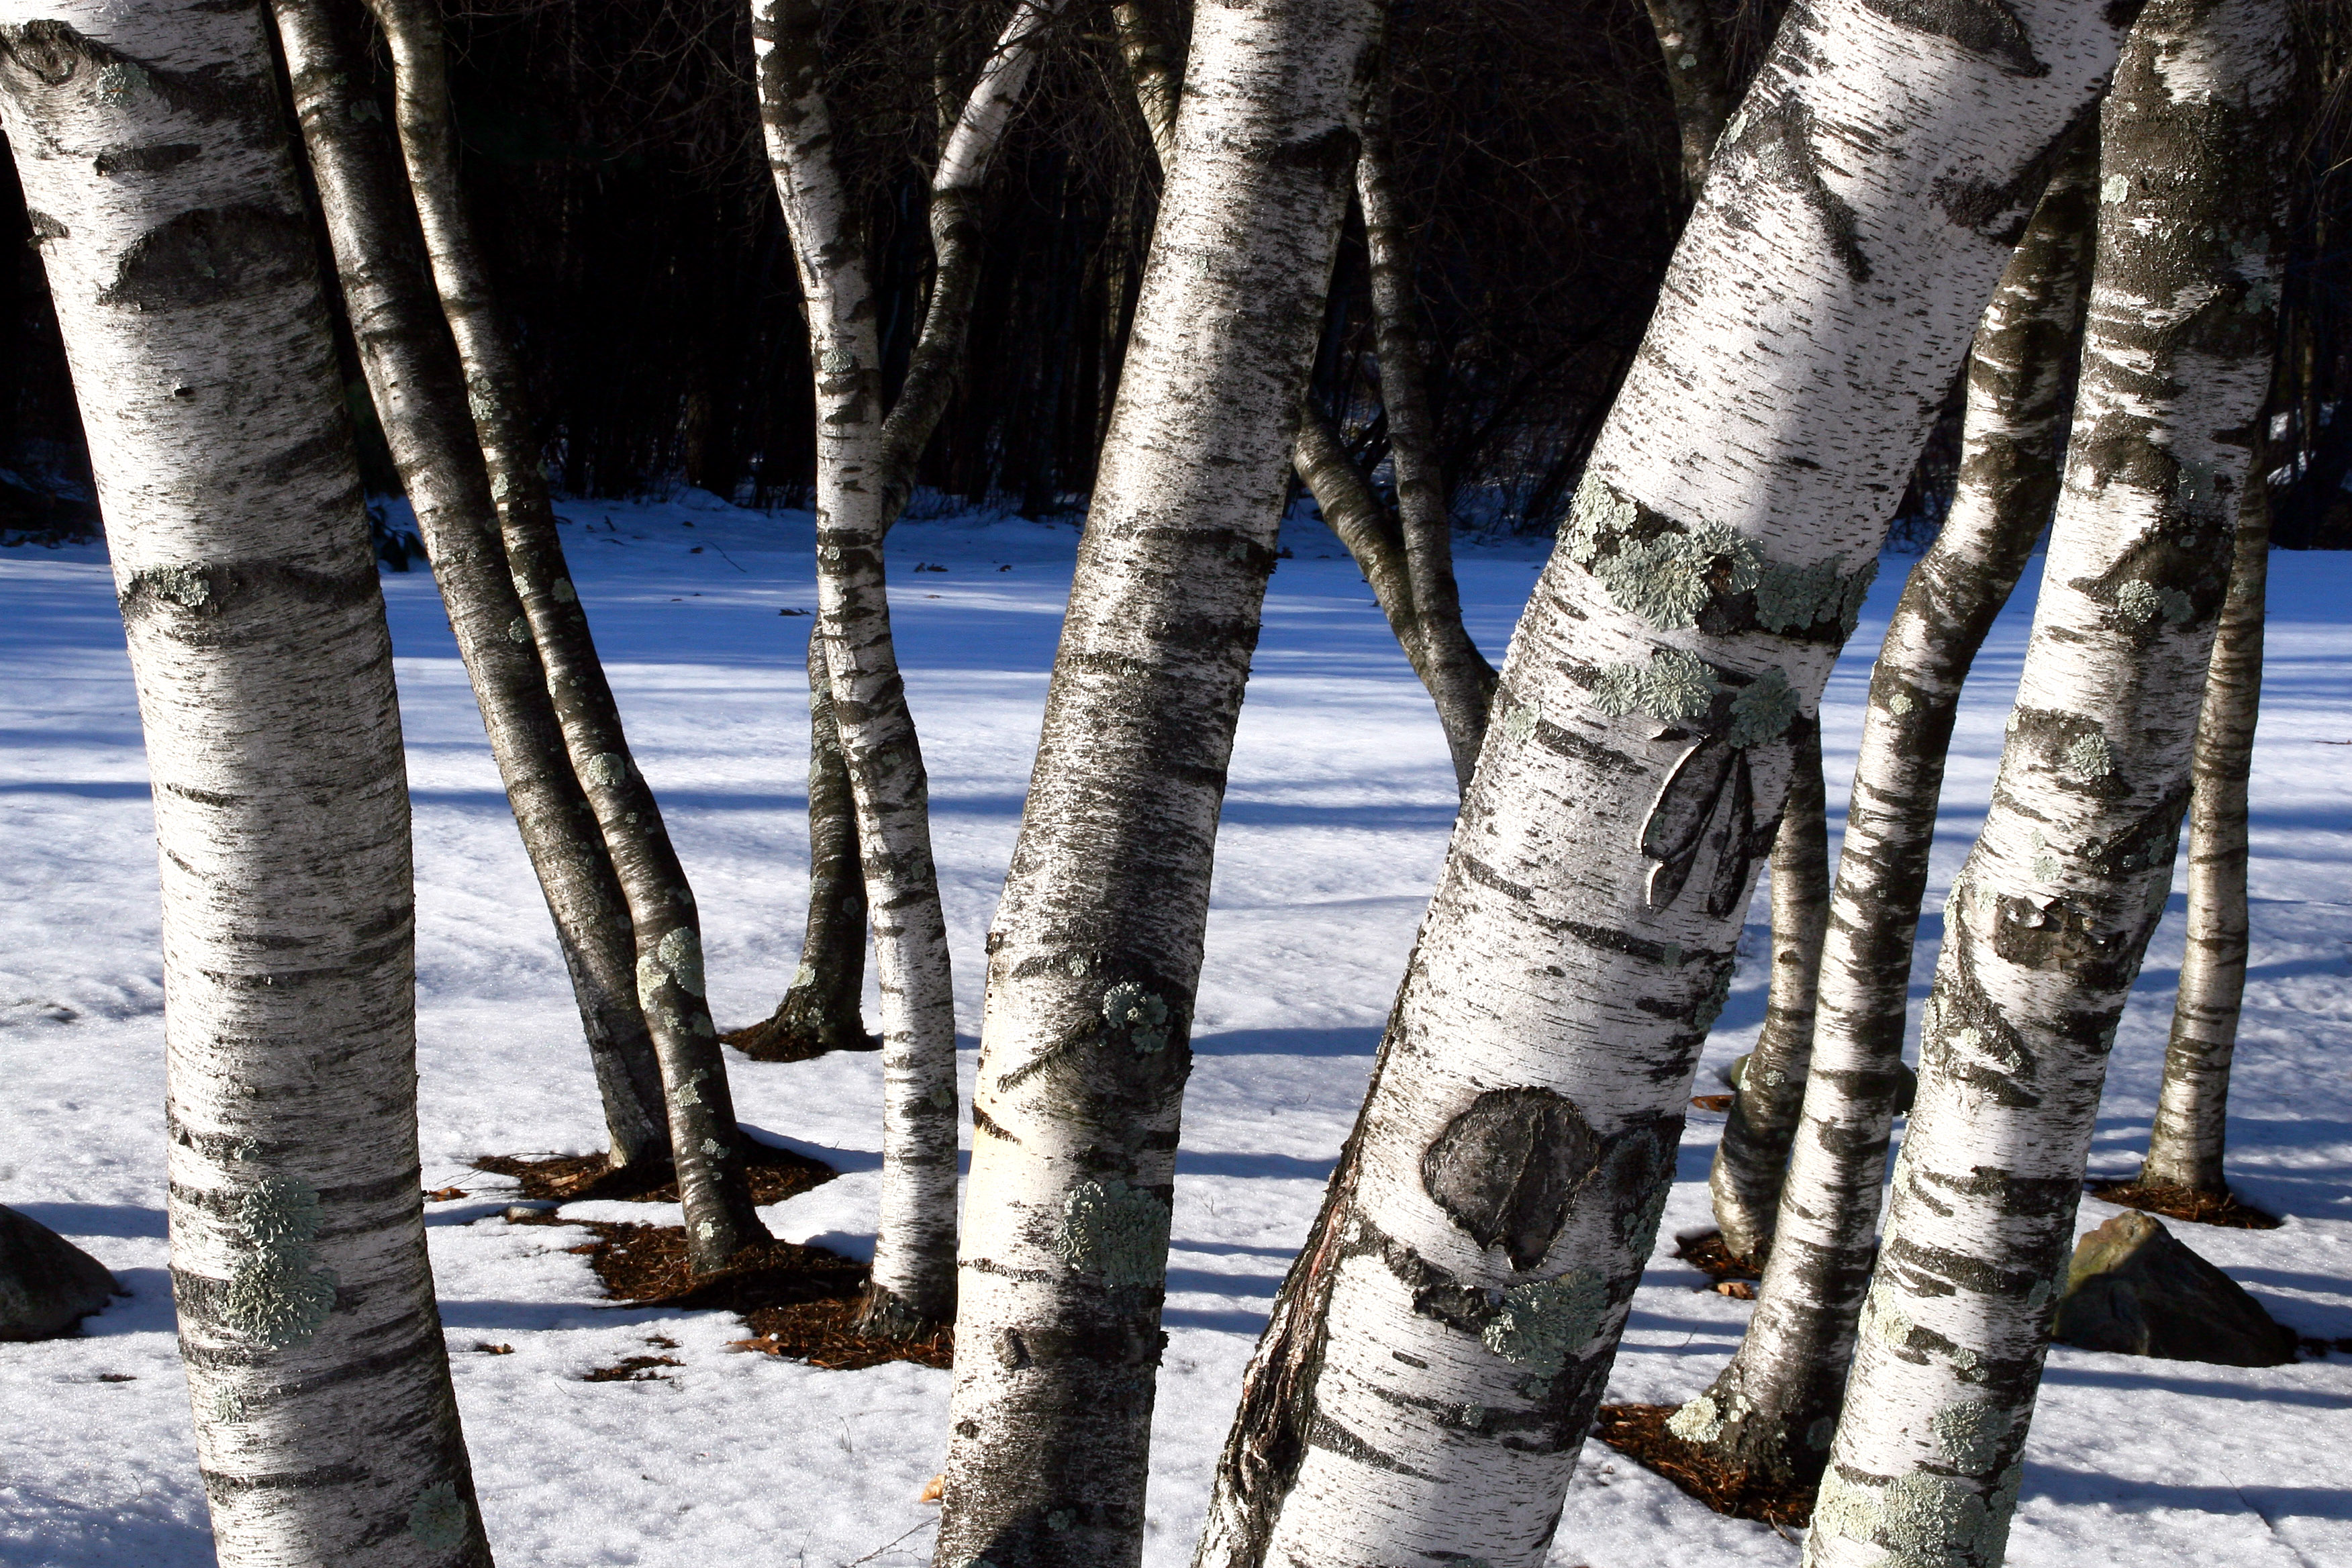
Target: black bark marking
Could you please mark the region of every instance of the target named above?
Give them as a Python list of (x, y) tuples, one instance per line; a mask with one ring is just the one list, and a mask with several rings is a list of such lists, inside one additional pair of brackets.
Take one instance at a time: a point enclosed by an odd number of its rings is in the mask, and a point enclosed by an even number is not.
[(1963, 48), (1998, 62), (2008, 75), (2029, 78), (2047, 77), (2050, 68), (2035, 56), (2027, 28), (2005, 0), (1862, 0), (1865, 9), (1907, 29), (1948, 39)]
[(1748, 875), (1758, 853), (1752, 779), (1745, 749), (1735, 752), (1721, 828), (1716, 838), (1717, 857), (1705, 907), (1709, 916), (1719, 920), (1730, 915), (1744, 900), (1748, 889)]
[[(1811, 112), (1801, 101), (1789, 96), (1768, 108), (1749, 110), (1754, 127), (1745, 139), (1752, 144), (1759, 172), (1796, 194), (1819, 216), (1831, 247), (1853, 282), (1867, 282), (1872, 276), (1871, 264), (1860, 247), (1854, 208), (1827, 185), (1822, 175), (1822, 161), (1812, 146)], [(1873, 0), (1873, 5), (1904, 4), (1906, 0)], [(1915, 0), (1930, 5), (1935, 0)]]
[(1445, 1127), (1422, 1156), (1422, 1181), (1426, 1192), (1454, 1223), (1484, 1247), (1503, 1247), (1516, 1269), (1528, 1270), (1542, 1261), (1562, 1225), (1577, 1189), (1597, 1169), (1601, 1142), (1574, 1103), (1551, 1089), (1523, 1088), (1484, 1092)]
[(1645, 900), (1654, 912), (1670, 908), (1683, 891), (1725, 793), (1741, 759), (1724, 738), (1711, 735), (1690, 748), (1670, 774), (1643, 826), (1640, 846), (1644, 856), (1657, 863), (1649, 879)]
[(169, 143), (151, 146), (120, 146), (103, 150), (94, 160), (94, 169), (102, 177), (129, 173), (156, 173), (173, 168), (199, 157), (204, 150), (196, 143)]
[(100, 304), (157, 311), (211, 305), (292, 283), (310, 275), (312, 239), (299, 216), (256, 206), (242, 206), (183, 213), (141, 236), (121, 257), (114, 281), (97, 297)]

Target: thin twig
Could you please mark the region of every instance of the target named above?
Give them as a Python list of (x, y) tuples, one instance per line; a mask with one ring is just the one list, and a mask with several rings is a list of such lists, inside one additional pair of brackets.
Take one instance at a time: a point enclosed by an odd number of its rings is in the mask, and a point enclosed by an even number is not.
[(856, 1568), (889, 1550), (925, 1527), (938, 1522), (937, 1519), (927, 1519), (919, 1522), (898, 1537), (847, 1564), (843, 1568)]

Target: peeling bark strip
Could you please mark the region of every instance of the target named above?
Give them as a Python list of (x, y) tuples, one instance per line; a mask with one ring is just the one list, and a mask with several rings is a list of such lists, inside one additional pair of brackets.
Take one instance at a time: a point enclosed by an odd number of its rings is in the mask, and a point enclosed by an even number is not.
[[(1836, 1), (1795, 10), (1721, 146), (1647, 337), (1601, 438), (1562, 540), (1517, 631), (1485, 750), (1325, 1221), (1284, 1288), (1223, 1461), (1198, 1563), (1206, 1568), (1483, 1560), (1497, 1568), (1539, 1564), (1658, 1223), (1696, 1057), (1727, 987), (1739, 911), (1781, 809), (1794, 722), (1810, 710), (1849, 629), (1907, 471), (2008, 255), (2048, 148), (2094, 100), (2121, 42), (2117, 25), (2070, 0), (2017, 5), (2046, 74), (2021, 76), (1948, 31), (1948, 11)], [(1482, 1094), (1541, 1089), (1571, 1102), (1601, 1147), (1599, 1170), (1572, 1191), (1543, 1258), (1528, 1268), (1463, 1227), (1423, 1183), (1425, 1152)], [(1321, 1294), (1328, 1306), (1305, 1327), (1297, 1306)]]
[(939, 1563), (1013, 1568), (1114, 1568), (1139, 1561), (1175, 1144), (1223, 779), (1274, 550), (1286, 469), (1338, 236), (1376, 11), (1371, 0), (1261, 0), (1198, 9), (1166, 188), (1057, 658), (1021, 837), (994, 926), (959, 1303), (958, 1357)]
[(325, 313), (258, 9), (190, 3), (121, 6), (58, 0), (26, 21), (27, 5), (0, 7), (0, 110), (29, 202), (56, 220), (41, 244), (102, 498), (155, 789), (165, 973), (172, 1268), (198, 1448), (219, 1557), (226, 1568), (330, 1561), (360, 1568), (486, 1568), (489, 1562), (450, 1384), (421, 1222), (414, 1095), (413, 916), (408, 811), (391, 654)]
[(821, 7), (813, 0), (753, 0), (752, 25), (765, 140), (807, 307), (817, 408), (818, 626), (838, 742), (851, 788), (883, 1002), (885, 1159), (879, 1231), (864, 1322), (866, 1331), (918, 1338), (954, 1314), (958, 1100), (951, 969), (929, 828), (927, 776), (898, 667), (889, 619), (882, 542), (910, 491), (915, 462), (946, 405), (961, 358), (980, 262), (978, 194), (1033, 72), (1039, 39), (1063, 0), (1019, 0), (945, 142), (933, 176), (930, 223), (938, 268), (929, 307), (898, 403), (885, 418), (873, 289), (858, 223), (835, 158), (830, 107), (824, 96)]
[(578, 595), (569, 578), (537, 443), (530, 435), (519, 357), (496, 304), (457, 179), (439, 6), (431, 0), (369, 0), (389, 42), (395, 75), (397, 128), (435, 282), (466, 372), (470, 409), (498, 509), (507, 561), (527, 619), (509, 629), (536, 642), (574, 773), (593, 808), (626, 903), (635, 938), (636, 994), (659, 1060), (692, 1268), (698, 1274), (716, 1270), (746, 1244), (768, 1238), (751, 1200), (726, 1070), (706, 1002), (697, 906), (651, 790), (635, 766)]
[(2229, 590), (2220, 617), (2194, 746), (2189, 817), (2187, 941), (2161, 1089), (2140, 1184), (2225, 1195), (2226, 1110), (2230, 1073), (2239, 1024), (2249, 948), (2247, 792), (2260, 696), (2270, 523), (2267, 484), (2250, 479), (2241, 499)]
[(1922, 1022), (1922, 1089), (1896, 1168), (1882, 1258), (1863, 1312), (1853, 1373), (1805, 1552), (1816, 1568), (1904, 1563), (1990, 1568), (2001, 1561), (2108, 1051), (2130, 985), (2166, 899), (2189, 780), (2192, 734), (2231, 556), (2232, 518), (2268, 381), (2279, 262), (2288, 28), (2283, 0), (2151, 0), (2136, 25), (2102, 116), (2097, 253), (2065, 479), (2009, 740), (1984, 828), (1953, 889), (1935, 989)]
[(1706, 1391), (1671, 1418), (1671, 1430), (1732, 1469), (1810, 1486), (1825, 1465), (1874, 1257), (1887, 1144), (1900, 1081), (1913, 951), (1952, 726), (1967, 670), (2024, 568), (2055, 502), (2090, 265), (2096, 202), (2095, 138), (2087, 124), (2057, 166), (1977, 333), (1970, 353), (1962, 460), (1953, 506), (1937, 539), (1907, 580), (1876, 662), (1819, 973), (1811, 1064), (1756, 1311), (1736, 1354)]
[(615, 1168), (670, 1158), (659, 1067), (635, 987), (635, 942), (624, 896), (593, 812), (572, 771), (535, 643), (509, 635), (525, 615), (508, 568), (488, 478), (467, 405), (464, 374), (438, 305), (394, 144), (370, 99), (356, 97), (352, 56), (326, 0), (272, 0), (272, 7), (361, 363), (418, 524), (519, 828), (554, 921), (596, 1072)]

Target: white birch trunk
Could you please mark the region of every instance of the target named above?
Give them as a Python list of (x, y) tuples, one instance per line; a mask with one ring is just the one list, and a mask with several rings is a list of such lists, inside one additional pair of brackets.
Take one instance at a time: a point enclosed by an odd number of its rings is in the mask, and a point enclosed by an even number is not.
[(1231, 746), (1274, 550), (1294, 427), (1328, 285), (1377, 9), (1369, 0), (1258, 0), (1197, 12), (1166, 187), (1062, 637), (1021, 836), (994, 926), (961, 1275), (940, 1563), (1011, 1568), (1115, 1568), (1139, 1561), (1173, 1166), (1216, 828)]
[(1366, 1110), (1250, 1373), (1197, 1562), (1209, 1568), (1481, 1559), (1499, 1568), (1542, 1562), (1666, 1195), (1695, 1060), (1727, 986), (1738, 924), (1789, 775), (1789, 726), (1812, 706), (1857, 610), (1902, 483), (2008, 254), (2048, 149), (2093, 102), (2121, 42), (2117, 24), (2066, 0), (1994, 6), (1836, 0), (1795, 11), (1724, 140), (1643, 347), (1598, 445), (1561, 542), (1517, 628), (1479, 767), (1385, 1039)]
[(448, 1372), (424, 1237), (415, 1114), (413, 910), (407, 800), (391, 652), (313, 249), (257, 7), (47, 0), (0, 5), (0, 105), (40, 241), (98, 479), (153, 779), (163, 931), (172, 1272), (197, 1446), (219, 1559), (226, 1567), (484, 1568), (488, 1563)]
[(2232, 550), (2232, 516), (2268, 383), (2280, 255), (2281, 119), (2288, 64), (2284, 0), (2155, 0), (2141, 11), (2103, 114), (2097, 252), (2067, 469), (2009, 739), (1985, 826), (1948, 902), (1946, 939), (1922, 1028), (1923, 1082), (1896, 1168), (1881, 1258), (1864, 1310), (1848, 1393), (1806, 1546), (1809, 1565), (1990, 1568), (2002, 1562), (2030, 1417), (2072, 1242), (2081, 1181), (2112, 1036), (2168, 892), (2189, 780), (2192, 734)]
[(1705, 1393), (1678, 1411), (1669, 1428), (1725, 1468), (1789, 1485), (1812, 1485), (1825, 1464), (1852, 1354), (1855, 1323), (1874, 1261), (1885, 1157), (1901, 1079), (1914, 946), (1952, 726), (1969, 667), (2022, 572), (2055, 502), (2089, 273), (2096, 199), (2095, 138), (2086, 124), (2053, 176), (1971, 344), (1963, 454), (1954, 503), (1937, 538), (1906, 582), (1874, 668), (1816, 989), (1811, 1058), (1757, 1308), (1735, 1356)]
[(977, 270), (977, 200), (981, 185), (1032, 73), (1038, 38), (1061, 0), (1020, 0), (949, 134), (934, 174), (931, 221), (940, 266), (931, 302), (898, 406), (885, 418), (874, 299), (859, 224), (835, 155), (831, 110), (824, 94), (819, 7), (811, 0), (753, 0), (753, 32), (765, 139), (806, 302), (817, 405), (819, 622), (835, 725), (853, 792), (882, 1002), (885, 1163), (877, 1244), (863, 1325), (867, 1332), (915, 1336), (954, 1315), (957, 1106), (952, 973), (929, 832), (927, 778), (892, 644), (882, 542), (908, 496), (914, 463), (945, 405), (961, 350)]

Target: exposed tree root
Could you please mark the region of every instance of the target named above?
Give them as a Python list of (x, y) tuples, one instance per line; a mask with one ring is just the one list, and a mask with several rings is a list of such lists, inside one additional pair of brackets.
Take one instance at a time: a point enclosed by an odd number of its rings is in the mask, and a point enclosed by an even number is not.
[(2272, 1229), (2281, 1226), (2281, 1219), (2238, 1199), (2234, 1194), (2225, 1192), (2218, 1194), (2177, 1186), (2147, 1186), (2127, 1182), (2104, 1184), (2089, 1184), (2090, 1195), (2102, 1201), (2187, 1222), (2248, 1229)]
[(854, 1017), (848, 1028), (811, 1020), (788, 998), (772, 1016), (721, 1035), (721, 1042), (740, 1051), (748, 1059), (766, 1063), (786, 1063), (811, 1060), (835, 1050), (878, 1051), (882, 1047), (881, 1036), (866, 1033)]
[(1748, 1468), (1727, 1469), (1710, 1454), (1675, 1436), (1665, 1426), (1679, 1407), (1672, 1405), (1603, 1405), (1597, 1414), (1594, 1436), (1717, 1512), (1786, 1528), (1802, 1528), (1810, 1523), (1817, 1489), (1813, 1484), (1792, 1484), (1757, 1476)]

